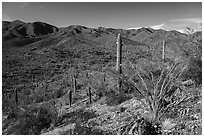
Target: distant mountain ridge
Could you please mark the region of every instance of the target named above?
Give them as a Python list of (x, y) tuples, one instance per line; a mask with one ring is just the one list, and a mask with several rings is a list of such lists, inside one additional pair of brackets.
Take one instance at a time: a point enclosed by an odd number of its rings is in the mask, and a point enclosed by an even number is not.
[(138, 29), (118, 29), (101, 27), (95, 28), (89, 28), (84, 26), (78, 25), (71, 25), (67, 27), (63, 27), (59, 28), (55, 26), (42, 22), (40, 22), (26, 23), (19, 20), (16, 20), (11, 22), (6, 21), (2, 21), (2, 36), (4, 40), (7, 40), (12, 39), (18, 37), (35, 37), (53, 33), (68, 34), (78, 35), (79, 34), (92, 34), (96, 36), (100, 36), (102, 34), (112, 34), (116, 35), (119, 33), (123, 35), (132, 39), (133, 40), (137, 38), (138, 39), (143, 39), (150, 36), (154, 35), (157, 33), (164, 33), (168, 32), (173, 34), (174, 35), (187, 35), (174, 30), (172, 31), (166, 31), (161, 29), (157, 30), (155, 30), (151, 28), (147, 28), (143, 27)]
[(12, 39), (18, 37), (34, 37), (42, 35), (44, 35), (57, 32), (59, 29), (55, 26), (42, 22), (40, 22), (26, 23), (19, 20), (16, 20), (11, 22), (5, 21), (2, 22), (2, 35), (3, 39), (8, 40), (8, 39)]
[(120, 34), (122, 35), (124, 45), (134, 48), (133, 51), (138, 49), (134, 47), (140, 46), (140, 49), (147, 51), (154, 50), (155, 48), (159, 50), (161, 49), (162, 43), (165, 40), (169, 53), (169, 59), (174, 57), (170, 57), (175, 53), (175, 55), (187, 54), (196, 54), (199, 49), (200, 51), (202, 39), (202, 32), (197, 32), (193, 34), (189, 35), (173, 30), (171, 31), (166, 31), (161, 29), (157, 30), (150, 28), (131, 29), (125, 30), (127, 29), (118, 29), (101, 27), (95, 28), (89, 28), (85, 26), (77, 25), (71, 25), (67, 27), (63, 27), (59, 28), (55, 26), (46, 23), (40, 22), (27, 23), (17, 20), (12, 22), (2, 21), (2, 28), (3, 36), (2, 34), (3, 44), (4, 47), (22, 47), (31, 44), (37, 44), (36, 42), (42, 43), (46, 43), (47, 47), (53, 44), (62, 45), (67, 45), (67, 43), (71, 43), (75, 46), (79, 44), (80, 46), (85, 44), (91, 46), (89, 45), (97, 46), (97, 45), (104, 48), (115, 49), (114, 47), (116, 40), (117, 35)]

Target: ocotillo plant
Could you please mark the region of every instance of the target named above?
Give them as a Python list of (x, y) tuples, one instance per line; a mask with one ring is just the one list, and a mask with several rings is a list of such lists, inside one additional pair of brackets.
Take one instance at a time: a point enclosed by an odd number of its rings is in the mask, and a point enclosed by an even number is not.
[(71, 108), (72, 102), (72, 90), (67, 91), (69, 92), (69, 104)]
[[(120, 34), (118, 34), (117, 40), (116, 45), (117, 43), (117, 56), (116, 71), (120, 74), (122, 74), (122, 68), (121, 70), (122, 64), (122, 43)], [(118, 85), (117, 86), (120, 93), (121, 90), (121, 81), (119, 77), (118, 81)]]

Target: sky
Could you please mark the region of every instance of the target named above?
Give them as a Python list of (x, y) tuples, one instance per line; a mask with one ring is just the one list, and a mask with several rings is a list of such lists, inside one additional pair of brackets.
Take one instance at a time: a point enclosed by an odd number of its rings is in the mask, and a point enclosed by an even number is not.
[(183, 32), (187, 26), (193, 28), (198, 29), (201, 27), (202, 19), (202, 2), (181, 2), (183, 3), (173, 2), (170, 3), (166, 2), (161, 3), (159, 2), (110, 2), (97, 2), (93, 3), (87, 2), (54, 2), (2, 2), (2, 20), (12, 21), (15, 20), (20, 20), (26, 22), (30, 22), (39, 21), (48, 23), (54, 25), (58, 27), (66, 27), (72, 25), (81, 25), (93, 28), (101, 27), (114, 28), (130, 29), (132, 28), (136, 29), (142, 27), (151, 27), (155, 29), (176, 30)]

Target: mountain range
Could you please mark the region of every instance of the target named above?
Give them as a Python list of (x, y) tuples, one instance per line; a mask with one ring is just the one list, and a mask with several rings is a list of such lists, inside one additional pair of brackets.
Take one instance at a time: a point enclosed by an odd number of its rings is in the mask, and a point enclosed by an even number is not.
[(11, 22), (5, 21), (2, 22), (2, 31), (3, 47), (15, 46), (19, 47), (31, 44), (37, 45), (46, 41), (52, 45), (52, 41), (56, 41), (55, 45), (56, 44), (61, 45), (59, 44), (71, 41), (70, 39), (79, 39), (82, 44), (99, 46), (102, 48), (110, 48), (114, 50), (115, 40), (116, 42), (116, 37), (119, 33), (122, 35), (125, 47), (129, 48), (139, 46), (144, 49), (145, 47), (149, 48), (146, 50), (160, 49), (162, 43), (165, 39), (166, 45), (167, 55), (168, 57), (168, 50), (171, 54), (180, 52), (179, 55), (184, 54), (182, 53), (192, 52), (188, 54), (196, 53), (196, 50), (199, 50), (200, 45), (198, 46), (194, 41), (198, 42), (200, 40), (201, 42), (201, 32), (197, 32), (193, 34), (189, 35), (173, 30), (174, 31), (166, 31), (161, 29), (155, 30), (151, 28), (129, 29), (128, 30), (122, 29), (106, 28), (102, 27), (94, 28), (89, 28), (84, 26), (78, 25), (73, 25), (66, 27), (59, 28), (55, 26), (42, 22), (27, 23), (17, 20)]

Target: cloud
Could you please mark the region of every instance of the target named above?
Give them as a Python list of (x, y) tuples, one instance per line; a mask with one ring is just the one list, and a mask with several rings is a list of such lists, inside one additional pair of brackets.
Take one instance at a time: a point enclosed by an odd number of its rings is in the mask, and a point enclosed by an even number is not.
[(183, 31), (181, 32), (186, 32), (186, 28), (189, 27), (194, 30), (197, 31), (198, 31), (202, 29), (201, 23), (202, 25), (202, 19), (200, 18), (182, 18), (178, 19), (171, 19), (167, 22), (170, 24), (177, 30), (180, 30), (180, 32)]
[(22, 4), (17, 7), (19, 8), (23, 8), (29, 5), (29, 2), (22, 2)]
[(31, 4), (28, 2), (20, 2), (18, 6), (18, 8), (24, 8), (28, 6), (28, 5), (36, 8), (44, 8), (44, 6), (42, 5), (37, 5), (35, 6)]
[(194, 30), (197, 31), (201, 30), (202, 26), (201, 27), (202, 21), (202, 19), (200, 18), (182, 18), (180, 19), (171, 19), (167, 21), (164, 23), (157, 25), (151, 26), (151, 28), (156, 29), (161, 29), (169, 31), (170, 30), (174, 30), (178, 31), (182, 33), (186, 33), (186, 28), (189, 27)]
[[(202, 25), (202, 19), (200, 18), (182, 18), (178, 19), (171, 19), (163, 23), (155, 25), (150, 26), (150, 28), (152, 28), (156, 30), (161, 29), (168, 31), (173, 30), (174, 30), (178, 31), (182, 33), (186, 33), (186, 29), (187, 27), (191, 28), (191, 29), (196, 31), (200, 31), (202, 28), (201, 23)], [(138, 29), (142, 27), (137, 27), (135, 28), (127, 28), (130, 29)]]
[(165, 28), (165, 24), (163, 23), (161, 24), (152, 26), (149, 28), (158, 29), (164, 29)]
[[(186, 30), (187, 25), (185, 24), (183, 24), (173, 23), (166, 22), (164, 23), (151, 26), (148, 26), (151, 28), (156, 30), (161, 29), (168, 31), (173, 30), (174, 30), (178, 31), (182, 33), (186, 33), (185, 28)], [(135, 28), (127, 28), (130, 29), (138, 29), (143, 27), (137, 27)]]
[(167, 22), (165, 23), (164, 23), (157, 25), (151, 27), (151, 28), (156, 29), (162, 29), (167, 31), (174, 30), (178, 31), (182, 33), (185, 33), (185, 28), (188, 26), (185, 24), (171, 23)]
[(198, 22), (198, 24), (201, 23), (202, 23), (202, 19), (200, 18), (183, 18), (179, 19), (173, 19), (169, 20), (169, 22), (173, 22), (184, 23), (193, 23), (197, 24)]
[(178, 31), (182, 33), (186, 33), (187, 32), (183, 29), (179, 29), (175, 31)]
[(136, 30), (141, 28), (143, 27), (135, 27), (133, 28), (127, 28), (127, 30), (135, 29)]

